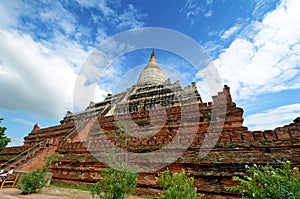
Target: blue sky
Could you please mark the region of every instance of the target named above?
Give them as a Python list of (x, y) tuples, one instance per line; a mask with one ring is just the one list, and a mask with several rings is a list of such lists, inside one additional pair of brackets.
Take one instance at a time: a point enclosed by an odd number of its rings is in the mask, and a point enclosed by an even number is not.
[[(233, 99), (244, 111), (245, 124), (250, 130), (268, 129), (287, 124), (300, 115), (300, 14), (300, 0), (191, 0), (176, 1), (166, 0), (162, 1), (154, 0), (137, 1), (127, 0), (110, 1), (106, 0), (42, 1), (21, 1), (15, 0), (7, 1), (1, 0), (0, 5), (0, 116), (4, 118), (2, 125), (8, 128), (6, 134), (14, 140), (10, 145), (22, 144), (22, 138), (30, 132), (34, 123), (38, 123), (42, 128), (58, 124), (68, 110), (73, 110), (73, 98), (74, 86), (81, 68), (88, 56), (103, 40), (123, 31), (144, 27), (159, 27), (171, 29), (182, 33), (190, 37), (200, 44), (210, 57), (212, 63), (217, 69), (224, 83), (230, 86)], [(105, 72), (105, 78), (99, 80), (99, 84), (87, 83), (85, 78), (81, 79), (82, 90), (95, 90), (95, 101), (100, 101), (110, 92), (116, 92), (120, 86), (120, 80), (127, 73), (133, 72), (137, 74), (148, 61), (151, 49), (141, 49), (127, 54), (117, 59), (112, 61), (111, 67)], [(195, 81), (204, 100), (209, 102), (210, 98), (205, 91), (205, 85), (200, 81), (192, 67), (184, 60), (176, 55), (157, 49), (157, 62), (174, 82), (177, 76), (171, 76), (176, 73), (181, 75), (187, 84)], [(136, 82), (137, 78), (128, 80), (128, 87)], [(88, 105), (85, 101), (79, 105), (82, 109)], [(167, 72), (168, 67), (174, 72)], [(127, 84), (122, 83), (121, 89)]]

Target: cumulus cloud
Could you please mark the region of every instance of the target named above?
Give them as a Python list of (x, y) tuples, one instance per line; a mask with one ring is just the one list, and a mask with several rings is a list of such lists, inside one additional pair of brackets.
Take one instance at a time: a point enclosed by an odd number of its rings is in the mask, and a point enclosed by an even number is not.
[[(214, 62), (224, 80), (232, 89), (232, 93), (235, 99), (249, 99), (250, 97), (264, 93), (269, 93), (276, 92), (288, 89), (293, 89), (300, 88), (300, 73), (299, 69), (300, 61), (300, 25), (299, 20), (300, 2), (296, 0), (284, 1), (273, 11), (267, 13), (261, 22), (254, 21), (247, 27), (241, 31), (242, 33), (231, 43), (229, 47), (224, 50)], [(225, 34), (225, 38), (230, 35), (232, 28)]]
[(264, 111), (263, 112), (250, 115), (245, 118), (245, 125), (251, 130), (262, 130), (273, 129), (276, 127), (285, 125), (290, 123), (297, 117), (299, 117), (300, 113), (300, 104), (289, 104), (291, 105), (281, 106), (273, 109), (269, 109)]
[(270, 4), (273, 4), (278, 2), (278, 0), (254, 0), (255, 6), (253, 12), (252, 11), (252, 16), (257, 19), (261, 18), (265, 14), (266, 10), (268, 10), (270, 6)]
[(86, 82), (89, 80), (85, 76), (81, 74), (82, 75), (78, 75), (74, 89), (74, 107), (75, 111), (80, 111), (84, 109), (91, 101), (96, 102), (103, 100), (107, 94), (107, 91), (100, 88), (98, 84), (94, 83), (87, 85), (86, 86)]
[(78, 69), (84, 62), (89, 53), (93, 48), (91, 47), (87, 47), (73, 40), (69, 40), (66, 36), (61, 34), (57, 34), (56, 36), (52, 38), (48, 41), (44, 40), (40, 43), (47, 48), (50, 49), (63, 59), (74, 68), (74, 70)]
[(15, 31), (11, 32), (5, 31), (0, 31), (0, 49), (1, 71), (0, 86), (1, 97), (0, 99), (2, 108), (9, 109), (18, 109), (44, 114), (50, 117), (59, 117), (66, 108), (70, 109), (72, 102), (72, 92), (76, 75), (68, 63), (53, 52), (40, 44), (33, 41), (31, 37), (27, 35), (22, 35)]
[[(0, 33), (0, 58), (1, 62), (0, 69), (0, 91), (1, 95), (0, 100), (1, 108), (12, 110), (24, 110), (28, 112), (37, 113), (41, 115), (53, 118), (60, 118), (68, 110), (73, 110), (73, 93), (77, 76), (73, 68), (70, 63), (58, 55), (56, 51), (45, 47), (40, 43), (36, 42), (28, 35), (21, 34), (15, 31), (2, 31)], [(95, 93), (97, 101), (103, 99), (102, 91), (94, 84), (86, 85), (86, 81), (80, 81), (76, 84), (84, 90), (91, 90)], [(95, 99), (94, 95), (88, 98), (87, 95), (84, 104), (80, 101), (80, 107), (87, 106), (89, 101)]]
[[(80, 73), (81, 67), (86, 61), (87, 56), (98, 44), (102, 40), (108, 37), (108, 29), (121, 30), (143, 26), (143, 23), (139, 20), (145, 16), (138, 11), (133, 5), (129, 4), (123, 8), (120, 1), (112, 3), (108, 1), (89, 1), (79, 0), (76, 2), (62, 2), (58, 1), (47, 3), (47, 7), (43, 2), (32, 2), (10, 1), (0, 2), (0, 16), (5, 15), (0, 22), (0, 90), (1, 93), (0, 102), (1, 108), (9, 110), (22, 110), (31, 113), (37, 113), (44, 116), (57, 119), (62, 117), (66, 111), (74, 108), (82, 110), (88, 105), (90, 101), (102, 101), (108, 91), (104, 83), (101, 89), (97, 81), (91, 81), (90, 75), (94, 73), (104, 73), (101, 71), (97, 72), (98, 68), (92, 68), (84, 73)], [(104, 71), (113, 78), (123, 72), (117, 68), (112, 67)], [(94, 20), (87, 21), (79, 19), (74, 9), (83, 15), (91, 16)], [(84, 9), (92, 7), (97, 9), (92, 12)], [(78, 93), (74, 95), (76, 89), (81, 92), (81, 97), (77, 97)], [(92, 27), (90, 23), (95, 24)]]
[(18, 18), (21, 12), (20, 8), (21, 6), (19, 2), (17, 1), (2, 1), (0, 4), (0, 19), (1, 17), (0, 24), (0, 28), (5, 28), (9, 26), (11, 27), (11, 26), (15, 27), (18, 23)]

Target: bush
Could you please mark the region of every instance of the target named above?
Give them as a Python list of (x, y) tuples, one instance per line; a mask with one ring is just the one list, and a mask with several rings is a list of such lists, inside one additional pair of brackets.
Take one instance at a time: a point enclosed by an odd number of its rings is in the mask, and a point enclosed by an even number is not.
[(50, 165), (55, 161), (59, 159), (59, 157), (57, 154), (53, 154), (44, 158), (45, 163), (45, 167), (44, 165), (40, 170), (39, 168), (35, 171), (30, 172), (24, 175), (21, 181), (21, 186), (22, 194), (29, 194), (38, 192), (42, 188), (47, 184), (47, 182), (46, 175)]
[(283, 164), (281, 168), (274, 168), (271, 166), (257, 166), (255, 165), (251, 167), (246, 166), (247, 172), (250, 176), (244, 176), (243, 178), (237, 177), (233, 177), (233, 181), (239, 182), (239, 185), (228, 187), (226, 187), (226, 190), (231, 191), (237, 191), (242, 198), (264, 199), (268, 198), (277, 199), (300, 199), (300, 184), (299, 180), (300, 178), (300, 174), (297, 168), (291, 169), (290, 162), (286, 161), (288, 162)]
[(116, 170), (112, 168), (107, 168), (102, 170), (102, 175), (103, 179), (96, 183), (94, 187), (92, 188), (91, 192), (93, 196), (97, 195), (99, 198), (108, 199), (122, 199), (129, 195), (133, 190), (136, 186), (137, 180), (137, 173), (133, 173), (133, 170), (129, 168), (126, 164), (121, 164), (118, 166), (118, 170)]
[(23, 194), (29, 194), (38, 192), (42, 188), (46, 185), (47, 180), (46, 179), (46, 171), (38, 169), (35, 171), (33, 171), (28, 173), (24, 175), (21, 181), (22, 185), (21, 187), (22, 193)]
[(200, 198), (200, 196), (197, 196), (197, 192), (195, 188), (193, 187), (194, 183), (194, 178), (188, 178), (185, 171), (184, 171), (180, 174), (176, 173), (172, 175), (170, 174), (169, 170), (165, 170), (160, 174), (159, 181), (161, 187), (166, 190), (165, 194), (161, 196), (160, 195), (160, 199), (193, 199)]

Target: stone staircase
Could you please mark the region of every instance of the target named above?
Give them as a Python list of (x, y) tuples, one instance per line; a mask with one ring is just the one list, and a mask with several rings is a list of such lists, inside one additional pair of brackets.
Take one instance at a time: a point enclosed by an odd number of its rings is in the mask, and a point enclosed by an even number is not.
[(45, 159), (45, 157), (47, 157), (52, 154), (54, 154), (58, 146), (52, 145), (43, 149), (29, 159), (23, 164), (19, 167), (18, 166), (18, 171), (28, 172), (31, 171), (38, 169), (36, 168), (41, 168), (46, 164)]
[(4, 172), (10, 171), (8, 170), (12, 169), (16, 170), (18, 169), (24, 165), (31, 159), (37, 156), (39, 156), (39, 154), (47, 148), (47, 141), (49, 140), (45, 140), (43, 141), (42, 141), (30, 148), (22, 152), (18, 155), (13, 158), (2, 164), (1, 163), (0, 169), (5, 171)]

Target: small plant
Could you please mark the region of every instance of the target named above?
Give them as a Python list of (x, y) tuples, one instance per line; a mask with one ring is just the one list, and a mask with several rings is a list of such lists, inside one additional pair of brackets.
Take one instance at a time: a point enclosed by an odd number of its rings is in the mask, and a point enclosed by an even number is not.
[(161, 173), (158, 181), (159, 181), (161, 187), (166, 190), (165, 194), (161, 196), (160, 195), (160, 199), (196, 199), (201, 197), (197, 195), (197, 191), (196, 190), (193, 186), (194, 186), (194, 178), (189, 178), (184, 170), (181, 174), (176, 173), (172, 175), (171, 175), (169, 170), (166, 170)]
[(46, 175), (48, 171), (50, 165), (59, 158), (58, 155), (54, 154), (51, 155), (46, 157), (45, 156), (44, 162), (45, 160), (45, 166), (44, 166), (40, 169), (39, 167), (36, 171), (32, 171), (24, 175), (21, 181), (21, 186), (22, 194), (29, 194), (39, 192), (41, 188), (43, 188), (47, 183)]
[(130, 194), (134, 189), (136, 187), (137, 181), (137, 174), (136, 172), (137, 168), (130, 166), (123, 162), (121, 162), (116, 159), (115, 152), (111, 150), (111, 154), (108, 158), (108, 163), (114, 168), (107, 168), (103, 169), (101, 174), (103, 179), (96, 183), (94, 187), (90, 190), (93, 196), (97, 195), (99, 198), (106, 199), (123, 199), (130, 195)]
[(102, 175), (103, 179), (96, 183), (94, 187), (91, 191), (93, 195), (97, 195), (99, 198), (108, 199), (122, 199), (129, 195), (133, 190), (136, 186), (137, 176), (137, 174), (130, 171), (124, 171), (124, 164), (123, 166), (123, 170), (116, 170), (112, 168), (107, 168), (102, 170)]
[(261, 199), (268, 199), (266, 198), (275, 199), (300, 199), (300, 174), (298, 168), (291, 169), (291, 165), (289, 161), (285, 162), (281, 168), (274, 168), (271, 166), (259, 166), (255, 165), (251, 167), (246, 165), (247, 172), (249, 175), (242, 178), (238, 177), (233, 177), (233, 181), (239, 182), (239, 185), (224, 188), (228, 191), (234, 191), (239, 193), (242, 198)]
[(45, 164), (46, 165), (41, 168), (45, 171), (48, 171), (51, 164), (52, 164), (61, 159), (61, 155), (60, 157), (59, 155), (55, 153), (53, 154), (52, 154), (44, 158)]
[(46, 172), (42, 170), (38, 169), (35, 171), (33, 171), (28, 173), (24, 175), (21, 181), (22, 185), (21, 187), (22, 193), (23, 194), (29, 194), (38, 192), (42, 188), (46, 185), (47, 180), (46, 179)]

